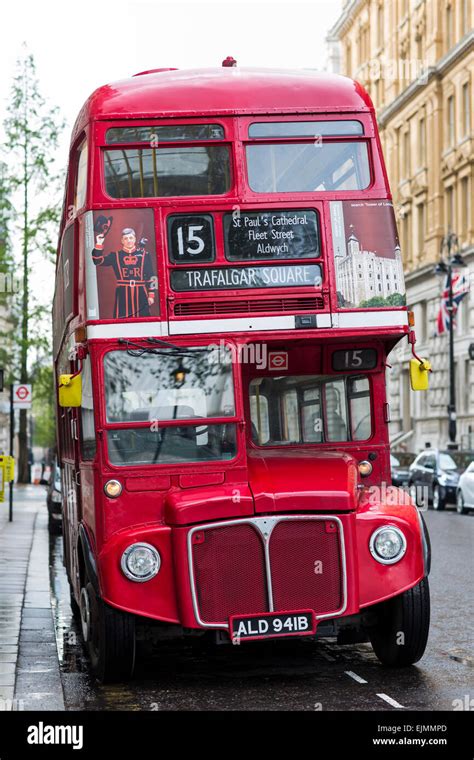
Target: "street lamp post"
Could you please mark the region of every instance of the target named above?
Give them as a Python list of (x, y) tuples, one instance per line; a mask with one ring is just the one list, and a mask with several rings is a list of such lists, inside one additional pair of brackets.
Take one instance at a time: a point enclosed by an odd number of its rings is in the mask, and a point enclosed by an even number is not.
[[(453, 314), (454, 310), (453, 289), (453, 270), (467, 266), (459, 253), (459, 243), (457, 235), (449, 230), (447, 234), (442, 238), (440, 249), (440, 260), (435, 269), (436, 274), (448, 276), (446, 281), (448, 292), (448, 300), (447, 309), (449, 317), (449, 402), (447, 407), (448, 415), (448, 424), (449, 448), (456, 449), (457, 447), (456, 439), (457, 435), (456, 408), (455, 366), (454, 357), (454, 323)], [(446, 251), (447, 259), (445, 260), (443, 255)]]

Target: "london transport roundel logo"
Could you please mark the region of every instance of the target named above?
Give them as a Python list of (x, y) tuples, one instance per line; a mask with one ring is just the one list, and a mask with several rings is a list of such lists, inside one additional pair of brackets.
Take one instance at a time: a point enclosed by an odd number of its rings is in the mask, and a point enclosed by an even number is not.
[(269, 352), (268, 359), (268, 365), (270, 370), (288, 370), (288, 354), (285, 350), (280, 352)]

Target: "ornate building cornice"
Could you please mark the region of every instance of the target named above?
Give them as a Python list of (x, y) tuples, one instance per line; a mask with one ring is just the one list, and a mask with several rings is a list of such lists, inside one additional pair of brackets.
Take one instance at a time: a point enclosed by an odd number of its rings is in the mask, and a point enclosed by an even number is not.
[(384, 127), (419, 91), (424, 89), (433, 78), (440, 78), (456, 63), (462, 58), (472, 49), (474, 49), (474, 31), (467, 35), (433, 66), (422, 72), (421, 76), (402, 91), (398, 97), (388, 106), (380, 111), (378, 115), (378, 123), (380, 127)]
[(354, 20), (354, 15), (367, 0), (350, 0), (343, 9), (341, 15), (329, 31), (326, 37), (327, 42), (331, 42), (340, 41), (341, 36), (347, 32)]

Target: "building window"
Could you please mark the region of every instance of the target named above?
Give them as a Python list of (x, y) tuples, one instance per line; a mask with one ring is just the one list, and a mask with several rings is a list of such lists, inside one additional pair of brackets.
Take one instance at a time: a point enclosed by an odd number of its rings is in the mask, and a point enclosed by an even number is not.
[(449, 231), (453, 231), (454, 227), (455, 218), (454, 203), (454, 190), (452, 185), (446, 189), (446, 221), (447, 227)]
[(451, 95), (447, 100), (447, 117), (448, 139), (448, 146), (451, 147), (455, 144), (455, 116), (454, 99), (454, 95)]
[(462, 87), (462, 94), (463, 116), (462, 124), (463, 130), (463, 136), (466, 137), (470, 134), (470, 101), (469, 82), (465, 82)]
[(405, 179), (409, 178), (410, 174), (410, 136), (409, 131), (405, 131), (403, 135), (403, 141), (404, 169), (404, 175), (403, 175)]
[(461, 0), (461, 38), (470, 31), (470, 14), (469, 12), (470, 8), (471, 0)]
[(471, 363), (469, 359), (465, 359), (464, 364), (464, 380), (462, 389), (463, 399), (463, 411), (470, 414), (470, 392), (471, 388), (470, 379), (470, 371)]
[(384, 12), (382, 3), (380, 3), (377, 8), (377, 41), (378, 47), (382, 47), (384, 40)]
[(461, 196), (460, 201), (462, 217), (461, 222), (461, 231), (462, 237), (467, 243), (469, 239), (469, 228), (470, 224), (469, 213), (469, 177), (462, 177), (460, 184), (460, 188)]
[(422, 300), (419, 304), (419, 313), (416, 320), (417, 330), (418, 337), (421, 343), (425, 342), (428, 338), (428, 334), (427, 309), (427, 302)]
[(348, 42), (346, 49), (346, 51), (345, 72), (347, 76), (351, 76), (352, 66), (352, 50), (350, 42)]
[(453, 10), (450, 4), (446, 8), (446, 38), (447, 50), (450, 50), (453, 44)]
[(423, 203), (420, 203), (417, 207), (417, 231), (418, 235), (417, 256), (419, 261), (423, 258), (423, 254), (425, 233), (425, 207)]
[(419, 138), (418, 142), (419, 154), (419, 166), (421, 167), (425, 165), (426, 159), (426, 123), (424, 118), (419, 119)]
[(407, 258), (410, 263), (413, 259), (413, 249), (411, 237), (411, 214), (408, 212), (406, 212), (403, 218), (402, 223), (402, 231), (403, 249)]

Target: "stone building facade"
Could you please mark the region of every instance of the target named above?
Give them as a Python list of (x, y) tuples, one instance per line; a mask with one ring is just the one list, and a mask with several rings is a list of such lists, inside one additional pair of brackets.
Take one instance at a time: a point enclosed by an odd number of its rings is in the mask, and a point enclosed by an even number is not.
[(455, 364), (457, 399), (458, 441), (463, 448), (474, 448), (474, 362), (469, 360), (468, 347), (474, 340), (474, 144), (472, 106), (474, 98), (474, 6), (471, 0), (345, 0), (339, 18), (328, 34), (329, 59), (332, 70), (356, 78), (367, 88), (375, 105), (399, 229), (409, 308), (414, 311), (418, 353), (432, 359), (433, 369), (428, 393), (410, 393), (408, 371), (409, 350), (404, 340), (390, 356), (389, 391), (392, 408), (392, 437), (401, 432), (412, 433), (405, 446), (415, 452), (428, 444), (445, 447), (448, 439), (448, 419), (447, 410), (449, 386), (448, 334), (436, 335), (436, 320), (444, 281), (434, 274), (434, 266), (439, 259), (442, 240), (448, 231), (456, 232), (471, 284), (471, 292), (461, 301), (455, 333)]

